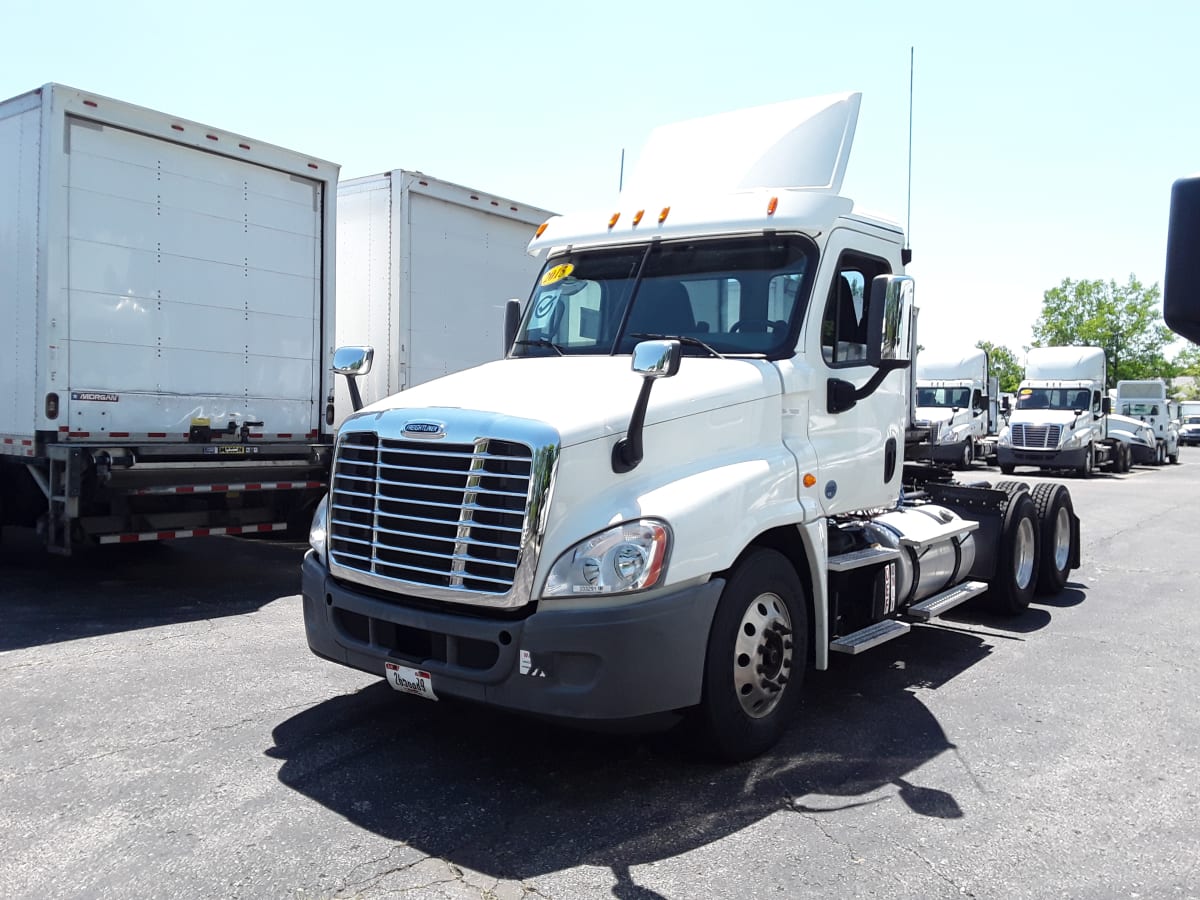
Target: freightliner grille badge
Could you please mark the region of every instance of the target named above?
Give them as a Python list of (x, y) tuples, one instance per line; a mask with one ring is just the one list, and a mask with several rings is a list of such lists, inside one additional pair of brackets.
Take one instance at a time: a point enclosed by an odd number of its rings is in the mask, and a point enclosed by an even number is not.
[(433, 439), (445, 437), (445, 426), (440, 423), (417, 421), (405, 423), (403, 430), (406, 437), (428, 439)]

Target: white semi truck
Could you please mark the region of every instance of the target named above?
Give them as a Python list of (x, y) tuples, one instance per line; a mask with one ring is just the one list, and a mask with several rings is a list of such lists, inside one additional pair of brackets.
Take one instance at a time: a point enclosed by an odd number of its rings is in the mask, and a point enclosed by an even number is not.
[[(627, 188), (608, 209), (555, 217), (540, 226), (529, 250), (545, 258), (504, 359), (418, 385), (349, 416), (338, 434), (330, 495), (315, 515), (302, 574), (304, 619), (310, 648), (321, 657), (383, 677), (397, 690), (423, 698), (459, 697), (533, 714), (593, 721), (686, 715), (706, 747), (728, 760), (750, 757), (775, 743), (797, 707), (805, 672), (885, 642), (985, 591), (996, 610), (1018, 615), (1037, 591), (1057, 592), (1079, 561), (1079, 524), (1064, 486), (903, 484), (905, 437), (912, 428), (913, 281), (902, 273), (908, 255), (899, 226), (861, 214), (839, 193), (861, 97), (848, 94), (750, 109), (655, 131)], [(339, 366), (352, 373), (361, 353)]]
[[(411, 171), (397, 170), (343, 181), (338, 185), (336, 345), (368, 345), (375, 351), (369, 373), (354, 380), (364, 402), (369, 403), (420, 383), (503, 356), (504, 298), (524, 293), (541, 263), (524, 251), (537, 226), (552, 214), (542, 209)], [(339, 423), (353, 407), (346, 381), (339, 379), (330, 422)]]
[(1179, 427), (1173, 416), (1165, 382), (1161, 379), (1119, 380), (1116, 389), (1115, 413), (1145, 422), (1154, 434), (1155, 444), (1152, 454), (1135, 453), (1134, 462), (1161, 465), (1168, 462), (1174, 464), (1179, 462)]
[(272, 532), (307, 520), (325, 488), (332, 432), (322, 423), (333, 334), (335, 164), (216, 128), (53, 83), (0, 103), (0, 316), (7, 325), (0, 333), (0, 524), (37, 526), (52, 551), (66, 553), (82, 542), (129, 542), (201, 535)]
[(917, 449), (917, 456), (967, 469), (974, 460), (994, 460), (996, 453), (996, 442), (1000, 428), (999, 379), (990, 375), (988, 355), (983, 349), (971, 348), (963, 352), (943, 352), (923, 350), (918, 354), (916, 365), (916, 425), (928, 434)]
[(1100, 467), (1117, 473), (1127, 471), (1132, 461), (1129, 445), (1119, 438), (1108, 434), (1106, 417), (1110, 410), (1110, 400), (1105, 393), (1106, 365), (1104, 351), (1100, 347), (1071, 347), (1032, 348), (1027, 355), (1025, 378), (1018, 389), (1016, 405), (998, 441), (997, 460), (1003, 474), (1012, 474), (1017, 465), (1048, 469), (1070, 469), (1085, 477)]

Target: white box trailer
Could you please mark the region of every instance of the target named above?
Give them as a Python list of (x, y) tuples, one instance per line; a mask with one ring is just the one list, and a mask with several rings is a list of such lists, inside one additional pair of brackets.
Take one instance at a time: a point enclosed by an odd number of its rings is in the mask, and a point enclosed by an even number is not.
[(323, 401), (333, 380), (327, 368), (333, 329), (335, 164), (229, 132), (54, 83), (0, 103), (0, 315), (8, 326), (0, 331), (0, 523), (39, 526), (50, 549), (65, 552), (81, 541), (112, 543), (210, 534), (280, 531), (322, 492), (329, 434), (323, 422)]
[[(538, 226), (554, 215), (544, 210), (411, 171), (397, 170), (341, 182), (338, 188), (337, 346), (370, 346), (375, 350), (372, 370), (356, 380), (366, 404), (422, 383), (502, 357), (505, 352), (503, 331), (505, 300), (525, 296), (541, 263), (525, 251)], [(345, 380), (338, 379), (334, 419), (338, 423), (352, 410)]]

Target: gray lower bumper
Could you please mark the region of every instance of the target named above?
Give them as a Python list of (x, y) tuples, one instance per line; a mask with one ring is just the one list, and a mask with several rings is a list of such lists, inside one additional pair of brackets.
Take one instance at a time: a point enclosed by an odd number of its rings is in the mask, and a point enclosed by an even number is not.
[(310, 648), (319, 656), (383, 677), (386, 659), (417, 666), (431, 674), (434, 693), (470, 699), (501, 707), (550, 716), (583, 719), (623, 719), (678, 709), (700, 702), (706, 647), (712, 619), (724, 582), (720, 579), (619, 608), (578, 610), (541, 609), (522, 620), (475, 617), (402, 606), (335, 582), (310, 550), (301, 568), (305, 626)]
[(1077, 469), (1083, 466), (1091, 447), (1084, 447), (1068, 450), (1032, 450), (997, 447), (997, 464), (1001, 466), (1008, 465), (1018, 465), (1047, 468), (1066, 468)]
[(1149, 465), (1154, 464), (1157, 460), (1157, 446), (1153, 447), (1148, 447), (1144, 445), (1131, 443), (1127, 445), (1130, 447), (1132, 459), (1135, 464), (1144, 465)]

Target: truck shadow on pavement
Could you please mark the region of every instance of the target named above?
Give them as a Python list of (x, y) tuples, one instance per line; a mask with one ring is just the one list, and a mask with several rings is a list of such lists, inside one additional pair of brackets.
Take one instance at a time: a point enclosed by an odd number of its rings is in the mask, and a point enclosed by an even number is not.
[(306, 545), (224, 538), (199, 538), (176, 542), (120, 545), (89, 548), (68, 558), (47, 554), (32, 534), (9, 529), (0, 548), (0, 574), (5, 588), (0, 593), (0, 614), (5, 626), (0, 631), (0, 652), (106, 634), (248, 613), (282, 596), (299, 593), (299, 567)]
[(799, 719), (778, 746), (762, 758), (731, 767), (700, 760), (675, 735), (629, 736), (590, 733), (463, 703), (427, 703), (400, 696), (382, 682), (310, 708), (276, 726), (267, 756), (282, 760), (279, 781), (359, 826), (428, 855), (496, 878), (520, 880), (583, 865), (609, 867), (618, 881), (613, 893), (624, 898), (658, 896), (632, 883), (629, 867), (686, 853), (726, 837), (780, 811), (812, 818), (858, 805), (901, 802), (913, 814), (951, 819), (965, 814), (951, 793), (921, 782), (915, 771), (942, 753), (957, 749), (921, 698), (991, 654), (994, 637), (957, 629), (921, 628), (904, 638), (855, 658), (838, 658), (832, 671), (810, 674)]

